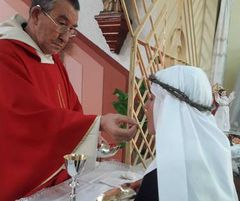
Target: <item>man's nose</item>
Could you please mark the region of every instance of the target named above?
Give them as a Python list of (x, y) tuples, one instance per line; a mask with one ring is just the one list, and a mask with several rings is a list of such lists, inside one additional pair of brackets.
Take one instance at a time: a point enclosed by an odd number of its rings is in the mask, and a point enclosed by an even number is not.
[(63, 33), (62, 32), (59, 36), (59, 40), (60, 38), (61, 42), (66, 43), (68, 42), (70, 38), (70, 34), (67, 32)]

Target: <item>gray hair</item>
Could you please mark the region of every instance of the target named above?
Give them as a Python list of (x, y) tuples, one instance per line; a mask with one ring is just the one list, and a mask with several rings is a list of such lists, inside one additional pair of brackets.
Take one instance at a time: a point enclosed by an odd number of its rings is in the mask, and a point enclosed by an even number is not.
[[(55, 4), (57, 0), (32, 0), (31, 6), (30, 9), (35, 6), (39, 5), (43, 10), (47, 12), (51, 11), (54, 7)], [(80, 5), (78, 0), (65, 0), (67, 1), (72, 5), (75, 10), (79, 11), (80, 9)]]

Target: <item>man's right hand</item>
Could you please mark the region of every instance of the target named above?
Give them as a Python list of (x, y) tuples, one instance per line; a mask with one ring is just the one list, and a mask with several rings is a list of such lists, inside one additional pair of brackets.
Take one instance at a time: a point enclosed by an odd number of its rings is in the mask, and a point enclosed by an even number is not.
[[(128, 141), (132, 139), (135, 135), (137, 130), (137, 126), (136, 121), (126, 116), (118, 114), (112, 114), (111, 113), (101, 116), (100, 129), (100, 130), (105, 132), (111, 135), (114, 140), (118, 142)], [(121, 128), (120, 125), (127, 125), (127, 128)]]

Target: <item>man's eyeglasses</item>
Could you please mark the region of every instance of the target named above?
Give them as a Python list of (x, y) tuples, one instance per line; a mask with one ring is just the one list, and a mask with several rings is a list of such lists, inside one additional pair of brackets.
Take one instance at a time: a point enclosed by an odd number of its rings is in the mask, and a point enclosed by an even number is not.
[(68, 27), (68, 26), (57, 22), (46, 12), (42, 9), (41, 10), (45, 16), (47, 16), (58, 28), (57, 32), (58, 31), (61, 35), (62, 34), (68, 33), (70, 38), (73, 37), (75, 37), (77, 34), (77, 30), (73, 27)]

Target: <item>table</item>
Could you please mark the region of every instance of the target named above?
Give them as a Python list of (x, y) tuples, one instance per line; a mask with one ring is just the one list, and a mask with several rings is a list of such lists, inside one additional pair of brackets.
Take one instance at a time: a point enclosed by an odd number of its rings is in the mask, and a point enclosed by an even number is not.
[[(102, 193), (106, 191), (115, 187), (119, 187), (122, 184), (128, 182), (133, 182), (137, 180), (142, 178), (144, 174), (144, 169), (140, 167), (131, 167), (125, 164), (119, 162), (113, 161), (108, 161), (99, 163), (94, 171), (88, 172), (78, 177), (79, 185), (77, 188), (77, 200), (82, 201), (96, 201), (96, 198)], [(50, 188), (44, 189), (29, 197), (20, 199), (19, 201), (68, 201), (69, 199), (70, 189), (69, 184), (70, 180), (69, 180), (57, 185)], [(232, 145), (231, 148), (233, 163), (233, 172), (239, 175), (240, 165), (240, 145)], [(127, 175), (132, 180), (127, 180), (122, 177)]]
[[(77, 188), (77, 196), (76, 194), (77, 201), (96, 201), (96, 198), (102, 193), (106, 191), (115, 187), (119, 187), (122, 184), (128, 182), (133, 182), (137, 180), (143, 178), (144, 170), (139, 167), (131, 167), (125, 164), (119, 162), (113, 161), (108, 161), (106, 162), (102, 162), (98, 164), (95, 170), (84, 174), (78, 177), (79, 185)], [(44, 189), (29, 197), (20, 199), (19, 201), (68, 201), (69, 199), (70, 189), (69, 184), (70, 180), (66, 181), (50, 188)]]

